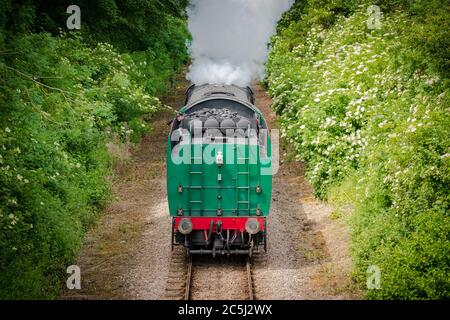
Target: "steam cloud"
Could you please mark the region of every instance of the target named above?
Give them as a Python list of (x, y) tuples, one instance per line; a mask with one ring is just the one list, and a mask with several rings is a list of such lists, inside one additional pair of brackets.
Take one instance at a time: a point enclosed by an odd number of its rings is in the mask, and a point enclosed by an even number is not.
[(268, 57), (269, 51), (268, 43), (271, 37), (276, 31), (276, 25), (282, 14), (291, 7), (294, 0), (191, 0), (191, 4), (188, 9), (189, 23), (189, 29), (193, 37), (191, 48), (193, 63), (186, 78), (197, 85), (206, 84), (235, 84), (241, 86), (245, 86), (255, 79), (262, 79), (264, 75), (264, 65)]

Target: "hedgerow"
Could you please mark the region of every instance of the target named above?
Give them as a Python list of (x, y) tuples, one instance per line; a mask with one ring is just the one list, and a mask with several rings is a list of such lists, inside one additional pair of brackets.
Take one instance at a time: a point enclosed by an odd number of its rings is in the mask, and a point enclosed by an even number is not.
[[(111, 173), (111, 158), (105, 146), (114, 135), (137, 142), (142, 135), (149, 130), (147, 120), (163, 106), (157, 97), (167, 90), (169, 81), (187, 59), (185, 44), (188, 35), (183, 17), (159, 11), (159, 21), (141, 21), (148, 24), (158, 23), (161, 29), (145, 35), (146, 39), (128, 39), (121, 47), (119, 33), (125, 30), (117, 30), (114, 41), (99, 41), (100, 35), (81, 32), (62, 32), (63, 23), (55, 32), (49, 25), (59, 25), (57, 20), (42, 19), (54, 11), (38, 1), (21, 4), (5, 1), (0, 8), (0, 249), (0, 298), (54, 298), (65, 284), (66, 268), (71, 264), (82, 243), (84, 234), (108, 199), (110, 186), (107, 178)], [(148, 5), (160, 5), (157, 0), (140, 3), (144, 8), (135, 15), (145, 14)], [(84, 25), (88, 29), (96, 29), (106, 22), (99, 18), (95, 23)], [(153, 38), (152, 46), (135, 51), (139, 44), (147, 43)], [(131, 25), (133, 11), (127, 15)], [(64, 14), (66, 6), (62, 5)]]
[(382, 271), (381, 289), (367, 291), (368, 298), (399, 299), (425, 299), (448, 298), (450, 294), (450, 253), (449, 182), (450, 142), (449, 42), (449, 3), (443, 4), (439, 1), (378, 1), (383, 13), (381, 29), (369, 29), (367, 8), (375, 3), (362, 1), (355, 3), (344, 1), (300, 1), (303, 5), (297, 5), (286, 15), (273, 42), (266, 81), (274, 98), (274, 109), (280, 115), (282, 134), (292, 145), (297, 158), (307, 164), (308, 176), (320, 198), (329, 200), (335, 204), (337, 213), (345, 217), (351, 227), (352, 249), (355, 265), (355, 279), (365, 286), (367, 267), (377, 265)]

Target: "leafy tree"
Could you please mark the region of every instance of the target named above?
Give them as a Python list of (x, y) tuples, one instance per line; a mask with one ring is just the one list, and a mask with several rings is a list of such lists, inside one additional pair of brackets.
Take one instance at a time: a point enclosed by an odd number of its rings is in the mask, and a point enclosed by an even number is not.
[(111, 172), (111, 157), (105, 147), (113, 135), (136, 142), (149, 129), (146, 120), (163, 107), (157, 97), (167, 90), (170, 80), (188, 58), (185, 45), (188, 35), (184, 14), (185, 1), (78, 1), (82, 11), (82, 30), (73, 32), (65, 31), (67, 1), (22, 1), (0, 0), (0, 298), (51, 298), (57, 296), (67, 267), (81, 246), (84, 234), (108, 199), (109, 187), (106, 177)]

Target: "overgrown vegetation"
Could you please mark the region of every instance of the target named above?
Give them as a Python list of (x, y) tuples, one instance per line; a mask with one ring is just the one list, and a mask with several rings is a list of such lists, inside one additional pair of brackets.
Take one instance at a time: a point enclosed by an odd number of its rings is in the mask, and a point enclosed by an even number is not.
[(111, 162), (105, 144), (111, 136), (116, 135), (136, 141), (149, 129), (146, 120), (163, 106), (156, 97), (165, 91), (171, 78), (188, 59), (185, 43), (188, 38), (184, 15), (184, 11), (187, 1), (78, 1), (82, 14), (82, 30), (69, 33), (65, 28), (67, 1), (4, 1), (0, 2), (0, 254), (0, 298), (50, 298), (58, 295), (58, 289), (65, 284), (66, 270), (80, 246), (85, 232), (108, 197), (109, 184), (106, 178), (110, 172)]
[[(297, 158), (307, 164), (308, 176), (320, 198), (327, 199), (335, 204), (337, 213), (346, 218), (351, 226), (353, 255), (356, 267), (355, 279), (365, 287), (368, 267), (374, 264), (381, 269), (381, 289), (367, 291), (367, 297), (378, 299), (441, 299), (450, 297), (450, 220), (449, 216), (450, 162), (450, 93), (449, 89), (450, 45), (450, 1), (394, 1), (299, 0), (280, 22), (278, 34), (273, 40), (273, 49), (268, 66), (267, 84), (274, 99), (274, 107), (281, 119), (282, 133), (292, 145)], [(382, 12), (381, 29), (368, 28), (367, 22), (370, 17), (367, 10), (370, 5), (379, 5)]]

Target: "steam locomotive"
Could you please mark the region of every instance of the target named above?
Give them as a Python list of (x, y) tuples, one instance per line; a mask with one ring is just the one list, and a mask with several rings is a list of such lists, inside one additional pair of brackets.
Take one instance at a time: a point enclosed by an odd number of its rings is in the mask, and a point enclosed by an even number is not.
[(189, 254), (236, 255), (250, 255), (263, 249), (267, 251), (267, 217), (269, 213), (272, 187), (272, 173), (271, 142), (266, 123), (261, 112), (254, 104), (254, 95), (250, 87), (245, 88), (232, 85), (193, 85), (187, 90), (185, 105), (179, 112), (171, 125), (167, 148), (167, 190), (170, 215), (172, 219), (171, 246), (178, 245), (184, 246)]

